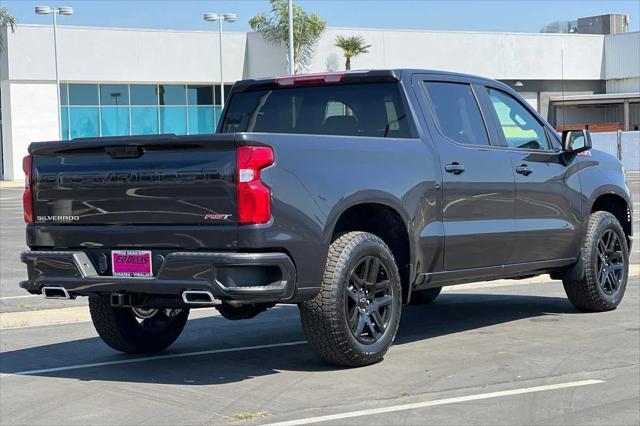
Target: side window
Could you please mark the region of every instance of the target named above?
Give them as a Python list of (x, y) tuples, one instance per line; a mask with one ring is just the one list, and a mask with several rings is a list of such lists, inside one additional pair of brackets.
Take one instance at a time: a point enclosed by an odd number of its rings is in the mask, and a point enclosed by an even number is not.
[(457, 143), (473, 145), (490, 145), (485, 124), (476, 99), (469, 85), (465, 84), (441, 82), (426, 82), (425, 85), (435, 120), (440, 132)]
[(501, 91), (492, 89), (487, 89), (492, 104), (506, 141), (508, 147), (527, 149), (548, 150), (552, 149), (543, 126), (523, 105), (510, 95)]
[(350, 116), (354, 115), (354, 114), (350, 107), (339, 101), (329, 101), (326, 106), (324, 119), (334, 116)]

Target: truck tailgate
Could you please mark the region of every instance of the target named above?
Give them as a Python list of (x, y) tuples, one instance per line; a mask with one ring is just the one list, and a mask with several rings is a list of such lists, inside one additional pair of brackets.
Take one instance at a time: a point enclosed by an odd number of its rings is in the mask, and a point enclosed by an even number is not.
[(175, 136), (159, 136), (91, 139), (72, 142), (37, 143), (31, 145), (34, 213), (35, 225), (224, 225), (228, 226), (236, 223), (236, 201), (235, 178), (236, 148), (233, 135)]

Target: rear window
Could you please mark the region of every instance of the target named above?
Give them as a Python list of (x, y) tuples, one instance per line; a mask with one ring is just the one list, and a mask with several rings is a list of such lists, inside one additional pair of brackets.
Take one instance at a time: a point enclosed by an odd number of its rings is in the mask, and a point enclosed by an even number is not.
[(409, 138), (416, 137), (416, 131), (397, 83), (374, 83), (372, 84), (351, 84), (270, 89), (235, 93), (231, 98), (226, 115), (221, 127), (221, 132), (249, 132), (332, 135), (399, 138)]

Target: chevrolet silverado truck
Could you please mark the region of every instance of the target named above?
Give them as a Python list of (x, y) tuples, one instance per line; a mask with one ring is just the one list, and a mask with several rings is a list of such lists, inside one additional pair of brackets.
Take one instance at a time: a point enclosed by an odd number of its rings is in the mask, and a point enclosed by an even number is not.
[(28, 292), (50, 298), (88, 297), (92, 320), (99, 335), (111, 348), (128, 353), (148, 353), (163, 350), (179, 338), (192, 308), (216, 307), (225, 319), (248, 319), (279, 303), (298, 304), (304, 332), (313, 350), (328, 363), (345, 366), (362, 366), (380, 361), (392, 343), (398, 329), (403, 303), (430, 304), (445, 286), (482, 280), (530, 277), (544, 273), (563, 282), (569, 301), (580, 311), (615, 310), (625, 293), (632, 236), (632, 204), (620, 161), (591, 147), (590, 135), (585, 130), (567, 131), (560, 135), (510, 87), (491, 79), (444, 72), (402, 69), (304, 75), (239, 81), (233, 86), (215, 134), (114, 137), (32, 143), (23, 164), (27, 182), (23, 197), (28, 250), (20, 255), (28, 270), (28, 280), (19, 284)]

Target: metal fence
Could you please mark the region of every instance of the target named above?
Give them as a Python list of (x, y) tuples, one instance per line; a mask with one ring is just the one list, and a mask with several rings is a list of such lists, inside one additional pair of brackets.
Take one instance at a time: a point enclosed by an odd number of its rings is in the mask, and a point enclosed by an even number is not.
[(627, 171), (640, 171), (640, 131), (631, 131), (627, 132), (621, 131), (616, 132), (600, 132), (591, 134), (593, 146), (593, 148), (604, 151), (619, 158)]

